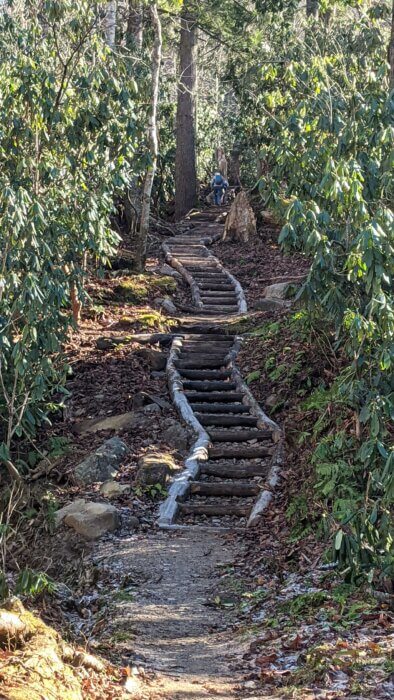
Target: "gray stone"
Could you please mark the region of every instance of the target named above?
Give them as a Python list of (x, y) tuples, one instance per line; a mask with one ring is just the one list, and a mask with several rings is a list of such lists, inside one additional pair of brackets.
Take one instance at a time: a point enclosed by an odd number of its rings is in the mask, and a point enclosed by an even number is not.
[(77, 499), (58, 510), (55, 514), (55, 525), (59, 525), (62, 522), (66, 515), (71, 514), (69, 513), (78, 512), (85, 505), (86, 501), (85, 499)]
[(64, 523), (75, 530), (79, 534), (89, 540), (97, 539), (107, 532), (111, 532), (117, 529), (120, 524), (120, 513), (113, 505), (94, 502), (85, 502), (78, 510), (74, 510), (65, 515), (64, 519)]
[(135, 352), (135, 354), (145, 360), (153, 370), (159, 371), (165, 369), (167, 361), (167, 356), (160, 351), (152, 348), (143, 348)]
[(269, 311), (285, 310), (290, 308), (289, 302), (278, 298), (264, 298), (257, 300), (254, 304), (254, 310)]
[(180, 279), (182, 278), (181, 274), (169, 265), (166, 263), (161, 266), (159, 270), (160, 274), (170, 276), (174, 278), (175, 279)]
[(76, 481), (80, 484), (89, 484), (97, 482), (103, 482), (115, 476), (128, 451), (127, 445), (118, 437), (113, 437), (106, 441), (93, 453), (84, 460), (75, 468), (74, 475)]
[(265, 287), (263, 294), (264, 298), (271, 299), (287, 299), (293, 296), (300, 285), (296, 282), (292, 282), (291, 280), (285, 281), (287, 282), (278, 283)]
[(89, 432), (95, 433), (104, 430), (109, 430), (120, 431), (133, 426), (139, 422), (138, 416), (132, 412), (125, 412), (127, 413), (118, 414), (104, 418), (95, 418), (82, 421), (75, 426), (74, 431), (78, 434)]
[(138, 483), (142, 486), (159, 484), (165, 486), (172, 471), (176, 470), (176, 464), (173, 458), (170, 454), (162, 453), (152, 453), (142, 456), (138, 462), (139, 466), (137, 477)]
[(141, 409), (144, 414), (148, 415), (159, 414), (161, 413), (161, 409), (159, 405), (157, 404), (150, 404)]
[(101, 485), (100, 489), (100, 493), (105, 497), (110, 499), (115, 498), (130, 492), (131, 488), (129, 485), (120, 484), (120, 483), (112, 480), (108, 480)]
[(184, 451), (187, 449), (189, 442), (189, 434), (186, 428), (175, 419), (170, 418), (165, 421), (161, 437), (164, 442), (180, 451)]
[(163, 310), (167, 313), (173, 315), (177, 314), (177, 309), (175, 305), (170, 298), (165, 298), (161, 303), (160, 305)]

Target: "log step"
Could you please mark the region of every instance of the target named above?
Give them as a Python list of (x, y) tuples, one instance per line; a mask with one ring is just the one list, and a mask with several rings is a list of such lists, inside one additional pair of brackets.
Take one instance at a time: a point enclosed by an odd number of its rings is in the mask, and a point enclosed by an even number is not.
[(219, 342), (224, 341), (222, 342), (227, 342), (231, 341), (233, 343), (235, 340), (235, 335), (231, 334), (219, 333), (213, 333), (215, 332), (210, 333), (197, 333), (196, 334), (190, 333), (184, 333), (183, 338), (186, 342), (187, 340), (196, 341), (204, 341), (202, 342), (210, 341), (210, 342), (214, 340)]
[(174, 363), (176, 368), (183, 369), (188, 369), (192, 368), (196, 369), (203, 368), (218, 368), (226, 365), (229, 361), (224, 358), (196, 358), (188, 360), (186, 359), (175, 360)]
[(213, 299), (209, 297), (201, 297), (201, 301), (202, 301), (204, 305), (203, 309), (206, 309), (210, 304), (213, 300), (215, 303), (215, 308), (217, 308), (217, 305), (226, 306), (237, 306), (237, 298), (234, 294), (233, 296), (227, 298), (223, 297)]
[[(209, 415), (196, 413), (196, 416), (202, 425), (223, 426), (257, 426), (258, 420), (255, 416), (250, 415), (246, 416), (236, 416), (216, 414)], [(229, 434), (237, 434), (233, 431), (229, 431)], [(258, 431), (259, 435), (262, 431)], [(226, 430), (222, 432), (225, 434)]]
[[(272, 435), (270, 431), (264, 430), (214, 430), (210, 429), (208, 432), (212, 442), (247, 442), (251, 440), (257, 440), (259, 441), (272, 439)], [(236, 421), (239, 417), (239, 422), (246, 417), (241, 416), (237, 417), (234, 417)], [(201, 424), (206, 424), (201, 420)]]
[(191, 401), (189, 401), (190, 405), (192, 406), (193, 410), (196, 414), (205, 413), (234, 413), (238, 414), (243, 413), (248, 413), (250, 409), (248, 406), (241, 403), (233, 404), (235, 403), (205, 403), (194, 403)]
[(190, 483), (190, 490), (192, 494), (197, 494), (203, 496), (226, 497), (250, 497), (255, 496), (259, 493), (260, 489), (258, 485), (250, 482), (241, 482), (239, 481), (235, 483), (223, 482), (204, 482), (194, 481)]
[(224, 391), (230, 391), (235, 390), (237, 386), (235, 382), (221, 381), (198, 381), (189, 380), (183, 383), (183, 388), (187, 390), (195, 389), (197, 391), (206, 392), (223, 390)]
[[(196, 392), (189, 391), (185, 391), (185, 395), (190, 402), (207, 402), (207, 403), (216, 401), (221, 402), (242, 402), (244, 395), (240, 392), (226, 391), (224, 390), (219, 392), (213, 391), (194, 391)], [(228, 383), (222, 382), (223, 385)], [(183, 385), (185, 388), (185, 383)]]
[(188, 502), (186, 503), (179, 503), (179, 508), (182, 514), (187, 515), (206, 515), (211, 517), (218, 516), (232, 515), (240, 517), (246, 517), (250, 514), (251, 506), (234, 503), (224, 504), (223, 505), (219, 504), (193, 503)]
[(216, 352), (209, 352), (210, 348), (204, 347), (205, 352), (186, 349), (182, 347), (177, 359), (192, 360), (196, 360), (200, 359), (204, 360), (208, 359), (225, 360), (228, 356), (228, 352), (226, 348), (217, 350)]
[(234, 315), (238, 313), (238, 306), (229, 306), (223, 307), (216, 307), (215, 309), (204, 307), (201, 310), (201, 315), (211, 316), (216, 317), (214, 316), (219, 316)]
[(272, 454), (272, 448), (257, 445), (251, 446), (233, 446), (227, 447), (219, 445), (220, 446), (213, 446), (209, 448), (209, 460), (234, 458), (239, 459), (250, 459), (266, 457)]
[(231, 283), (227, 282), (199, 282), (197, 286), (198, 286), (200, 290), (217, 291), (222, 291), (226, 290), (230, 291), (234, 291), (234, 287)]
[(249, 463), (237, 465), (233, 463), (219, 463), (201, 462), (200, 467), (200, 473), (203, 475), (219, 477), (223, 478), (240, 479), (254, 477), (261, 477), (266, 476), (269, 467), (270, 466), (262, 463), (257, 464)]
[(232, 370), (212, 369), (180, 369), (179, 373), (182, 377), (190, 379), (204, 380), (215, 379), (219, 380), (222, 379), (230, 378), (232, 374)]

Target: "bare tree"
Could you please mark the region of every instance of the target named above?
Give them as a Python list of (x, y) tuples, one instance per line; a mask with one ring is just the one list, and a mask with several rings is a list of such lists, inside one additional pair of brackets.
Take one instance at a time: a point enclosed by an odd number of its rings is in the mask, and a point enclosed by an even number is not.
[(138, 0), (129, 0), (128, 7), (127, 34), (136, 49), (141, 49), (143, 42), (143, 10), (142, 3)]
[(148, 124), (148, 139), (151, 162), (146, 173), (142, 197), (142, 203), (140, 225), (136, 241), (135, 258), (135, 266), (137, 270), (141, 271), (145, 264), (150, 212), (151, 206), (151, 193), (157, 165), (158, 149), (157, 118), (157, 112), (159, 92), (160, 71), (162, 50), (162, 38), (161, 23), (159, 17), (157, 5), (153, 4), (149, 9), (154, 33), (154, 39), (151, 56), (152, 66), (152, 88), (150, 104), (150, 112)]
[(188, 8), (188, 1), (186, 0), (181, 18), (181, 31), (179, 52), (180, 64), (180, 78), (178, 86), (176, 125), (175, 199), (175, 216), (177, 221), (196, 204), (197, 184), (195, 134), (195, 104), (194, 99), (197, 74), (196, 62), (197, 48), (197, 30), (195, 21)]
[(394, 0), (393, 1), (392, 11), (391, 32), (390, 41), (388, 51), (388, 58), (390, 66), (390, 91), (394, 90)]
[(106, 41), (109, 47), (112, 49), (115, 47), (116, 23), (117, 11), (117, 4), (116, 0), (111, 0), (113, 1), (107, 3), (106, 9), (106, 13), (104, 19), (104, 29)]

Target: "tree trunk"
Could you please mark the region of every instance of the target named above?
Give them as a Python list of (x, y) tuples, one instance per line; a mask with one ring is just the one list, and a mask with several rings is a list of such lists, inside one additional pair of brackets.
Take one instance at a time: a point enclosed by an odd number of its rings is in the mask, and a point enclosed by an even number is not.
[(307, 0), (306, 7), (307, 18), (313, 16), (311, 17), (317, 18), (319, 14), (319, 0)]
[(256, 236), (256, 222), (254, 213), (249, 203), (245, 192), (241, 191), (236, 197), (232, 205), (229, 213), (226, 219), (223, 236), (223, 240), (242, 242), (248, 242), (250, 238)]
[(196, 57), (197, 45), (196, 26), (193, 18), (190, 14), (185, 3), (185, 10), (181, 19), (180, 56), (180, 78), (178, 86), (178, 91), (176, 125), (176, 142), (175, 185), (176, 189), (175, 200), (175, 218), (178, 220), (196, 204), (197, 184), (195, 142), (195, 111), (194, 98), (196, 82)]
[(106, 41), (108, 45), (111, 49), (114, 49), (115, 45), (116, 22), (117, 10), (117, 4), (116, 0), (107, 3), (105, 16), (104, 21), (104, 29)]
[(391, 30), (391, 34), (388, 52), (388, 58), (390, 66), (390, 93), (394, 88), (394, 0), (393, 0), (392, 15)]
[(152, 63), (152, 88), (150, 112), (148, 127), (148, 139), (151, 162), (145, 177), (142, 199), (141, 218), (138, 236), (136, 243), (136, 269), (140, 271), (143, 269), (145, 262), (151, 203), (151, 195), (153, 183), (157, 165), (158, 149), (157, 120), (157, 110), (158, 104), (160, 72), (162, 49), (162, 39), (161, 24), (158, 13), (157, 5), (153, 4), (150, 8), (150, 12), (154, 34), (154, 40), (151, 57)]
[(127, 27), (127, 33), (128, 43), (138, 50), (142, 49), (143, 39), (143, 10), (142, 3), (138, 0), (129, 0), (129, 5)]
[(230, 154), (229, 171), (229, 185), (236, 187), (241, 187), (240, 172), (240, 147), (235, 143)]

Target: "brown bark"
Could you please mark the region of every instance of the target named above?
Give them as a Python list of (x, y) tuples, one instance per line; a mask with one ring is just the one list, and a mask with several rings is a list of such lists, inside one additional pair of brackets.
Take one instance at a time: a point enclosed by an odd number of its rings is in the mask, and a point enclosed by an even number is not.
[(392, 12), (391, 33), (388, 51), (388, 57), (390, 68), (390, 93), (394, 88), (394, 0), (393, 1)]
[(230, 154), (229, 170), (228, 172), (229, 176), (228, 178), (230, 186), (239, 187), (241, 186), (240, 173), (240, 150), (238, 145), (235, 143)]
[(247, 242), (252, 237), (256, 234), (256, 220), (252, 209), (249, 204), (247, 196), (245, 192), (241, 191), (234, 200), (226, 220), (223, 237), (224, 240)]
[(181, 30), (179, 54), (180, 60), (180, 77), (178, 89), (176, 128), (175, 199), (175, 217), (178, 221), (195, 206), (197, 197), (197, 186), (195, 140), (195, 108), (194, 99), (196, 83), (196, 64), (197, 42), (196, 26), (193, 17), (188, 10), (188, 2), (185, 2), (183, 14), (181, 18)]
[(152, 90), (150, 112), (148, 127), (148, 140), (151, 162), (146, 173), (142, 197), (141, 220), (135, 248), (135, 266), (138, 271), (142, 271), (145, 265), (147, 241), (151, 203), (151, 196), (154, 177), (156, 172), (158, 152), (157, 119), (157, 114), (161, 58), (162, 46), (162, 41), (161, 24), (158, 13), (157, 5), (155, 4), (150, 7), (150, 12), (154, 34), (154, 41), (152, 49)]
[(142, 3), (138, 0), (129, 0), (129, 4), (127, 26), (127, 33), (128, 43), (138, 50), (142, 49), (143, 39), (143, 10)]

